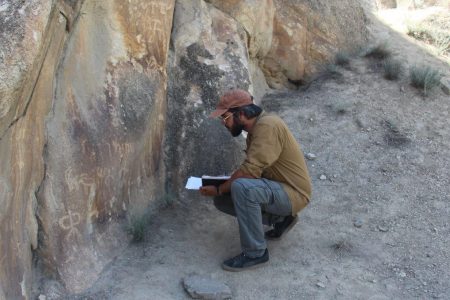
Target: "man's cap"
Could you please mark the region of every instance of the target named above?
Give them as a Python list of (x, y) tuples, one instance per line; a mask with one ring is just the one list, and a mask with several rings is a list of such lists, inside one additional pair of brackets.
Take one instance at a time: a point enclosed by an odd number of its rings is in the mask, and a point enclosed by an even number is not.
[(239, 89), (236, 89), (225, 92), (220, 99), (217, 105), (215, 110), (209, 115), (210, 118), (214, 118), (219, 116), (223, 114), (230, 109), (244, 106), (248, 105), (253, 104), (253, 97), (247, 91)]

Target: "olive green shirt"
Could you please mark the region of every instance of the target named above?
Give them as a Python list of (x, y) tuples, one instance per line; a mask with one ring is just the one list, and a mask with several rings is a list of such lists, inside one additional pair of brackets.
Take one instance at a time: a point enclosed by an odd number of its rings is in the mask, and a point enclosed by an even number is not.
[(246, 158), (240, 167), (241, 171), (256, 178), (264, 178), (281, 183), (291, 202), (292, 206), (292, 215), (295, 215), (308, 204), (311, 196), (311, 181), (301, 148), (284, 122), (278, 117), (273, 115), (269, 115), (263, 112), (257, 119), (251, 134), (249, 133), (246, 141), (247, 145)]

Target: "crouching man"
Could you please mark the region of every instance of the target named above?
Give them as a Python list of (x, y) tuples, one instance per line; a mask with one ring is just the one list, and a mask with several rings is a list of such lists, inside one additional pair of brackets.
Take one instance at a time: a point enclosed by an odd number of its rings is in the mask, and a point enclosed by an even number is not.
[[(239, 136), (243, 130), (248, 133), (246, 141), (247, 147), (245, 160), (237, 170), (233, 172), (230, 179), (219, 186), (203, 186), (200, 190), (201, 195), (214, 197), (214, 204), (221, 211), (237, 217), (239, 229), (242, 253), (223, 262), (222, 268), (229, 271), (238, 271), (256, 267), (268, 262), (269, 256), (266, 239), (279, 239), (297, 223), (297, 213), (308, 204), (311, 194), (311, 182), (301, 148), (286, 125), (279, 117), (265, 113), (262, 109), (253, 103), (253, 98), (247, 91), (237, 89), (228, 91), (221, 97), (216, 109), (209, 117), (219, 117), (224, 126), (229, 130), (233, 137)], [(273, 227), (265, 233), (263, 224)]]

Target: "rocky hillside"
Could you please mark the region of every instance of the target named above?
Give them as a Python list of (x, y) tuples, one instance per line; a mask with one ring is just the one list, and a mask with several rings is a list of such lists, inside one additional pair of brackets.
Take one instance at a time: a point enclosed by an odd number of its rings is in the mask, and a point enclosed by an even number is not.
[(222, 91), (234, 87), (249, 89), (258, 99), (269, 89), (295, 88), (312, 77), (340, 50), (347, 50), (367, 42), (366, 15), (357, 0), (325, 1), (253, 0), (205, 1), (201, 0), (105, 1), (85, 0), (29, 1), (7, 0), (0, 3), (0, 279), (0, 299), (30, 298), (30, 291), (36, 274), (42, 273), (59, 280), (69, 293), (82, 292), (94, 282), (105, 265), (127, 245), (129, 240), (124, 227), (132, 218), (162, 204), (169, 194), (177, 194), (186, 175), (231, 169), (241, 153), (231, 155), (218, 166), (212, 157), (204, 157), (200, 151), (219, 148), (222, 153), (232, 153), (234, 142), (206, 118)]

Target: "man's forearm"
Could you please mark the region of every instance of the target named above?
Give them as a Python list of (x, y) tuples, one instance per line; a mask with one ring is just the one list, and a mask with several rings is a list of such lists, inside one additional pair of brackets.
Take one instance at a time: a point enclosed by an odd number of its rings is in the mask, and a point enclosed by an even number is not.
[(219, 186), (219, 195), (230, 193), (231, 189), (231, 185), (234, 180), (240, 178), (248, 178), (252, 179), (256, 178), (252, 176), (243, 172), (239, 169), (232, 174), (229, 180)]

